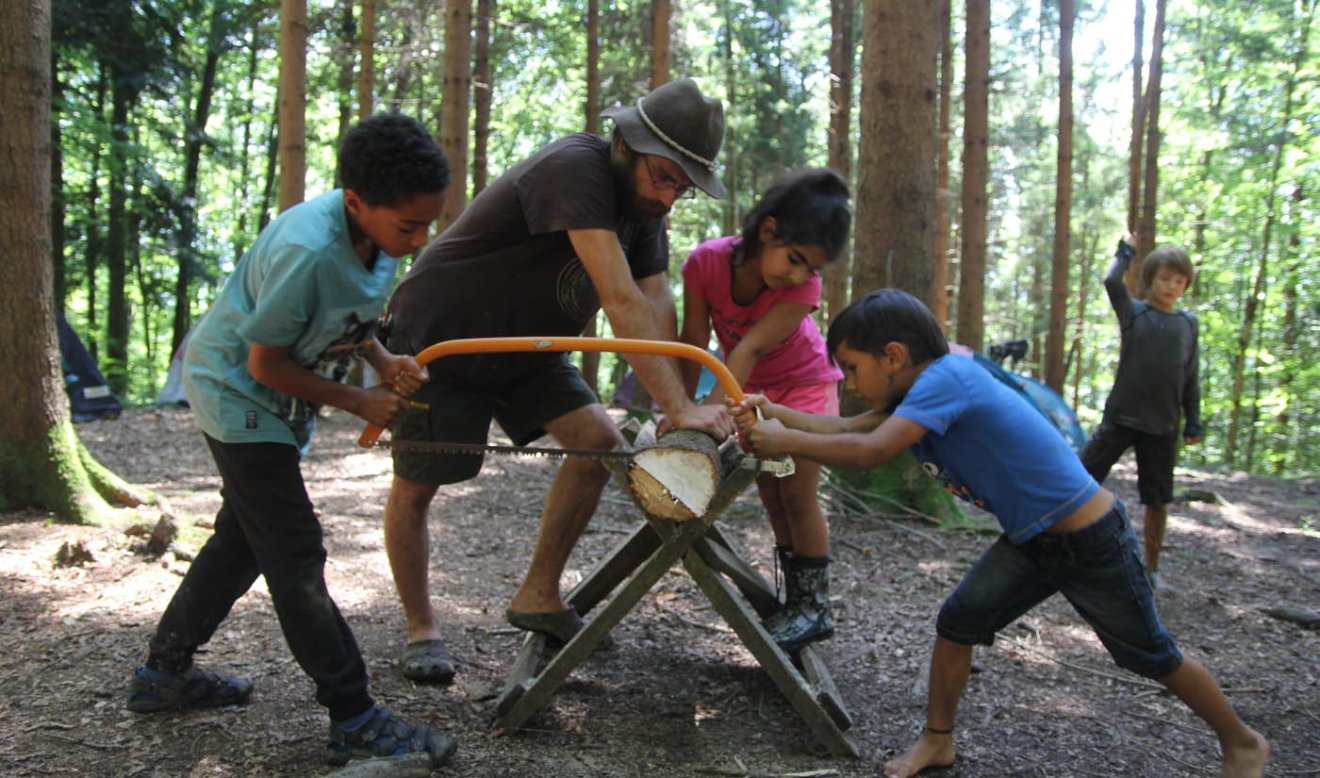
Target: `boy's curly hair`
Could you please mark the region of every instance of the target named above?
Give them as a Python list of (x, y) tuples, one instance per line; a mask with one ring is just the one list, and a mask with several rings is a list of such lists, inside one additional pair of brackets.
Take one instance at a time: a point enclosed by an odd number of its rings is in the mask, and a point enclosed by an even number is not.
[(1178, 246), (1163, 246), (1154, 250), (1143, 260), (1140, 276), (1140, 293), (1143, 298), (1147, 295), (1150, 285), (1160, 270), (1166, 269), (1179, 273), (1187, 278), (1189, 288), (1196, 276), (1195, 269), (1186, 250)]
[(355, 191), (370, 206), (393, 206), (417, 194), (443, 191), (450, 184), (450, 166), (447, 157), (434, 138), (417, 120), (397, 112), (375, 114), (353, 126), (345, 135), (339, 149), (339, 187)]

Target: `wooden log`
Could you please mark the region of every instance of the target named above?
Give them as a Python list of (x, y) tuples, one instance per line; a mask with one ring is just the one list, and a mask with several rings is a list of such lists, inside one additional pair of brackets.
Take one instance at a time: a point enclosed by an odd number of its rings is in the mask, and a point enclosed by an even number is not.
[(674, 521), (688, 521), (705, 515), (725, 474), (718, 447), (712, 437), (694, 430), (675, 430), (663, 436), (653, 445), (640, 448), (633, 457), (628, 476), (628, 486), (639, 506), (653, 516)]

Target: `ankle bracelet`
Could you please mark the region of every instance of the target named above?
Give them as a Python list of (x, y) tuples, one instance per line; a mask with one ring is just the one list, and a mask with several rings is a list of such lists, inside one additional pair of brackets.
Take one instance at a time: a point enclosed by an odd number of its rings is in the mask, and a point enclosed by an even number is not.
[(953, 728), (942, 729), (940, 728), (935, 728), (925, 725), (924, 730), (927, 734), (940, 735), (951, 735), (953, 731)]

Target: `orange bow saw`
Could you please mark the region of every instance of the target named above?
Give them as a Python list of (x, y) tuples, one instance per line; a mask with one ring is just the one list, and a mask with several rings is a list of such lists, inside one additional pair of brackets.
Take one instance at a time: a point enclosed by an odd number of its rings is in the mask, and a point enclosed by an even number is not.
[[(745, 396), (734, 377), (720, 360), (705, 350), (688, 344), (666, 341), (581, 337), (491, 337), (448, 340), (434, 344), (420, 351), (415, 358), (420, 365), (425, 365), (442, 357), (461, 354), (531, 352), (566, 352), (573, 351), (627, 353), (684, 358), (700, 363), (712, 372), (728, 397), (739, 403)], [(379, 425), (368, 424), (358, 439), (358, 446), (365, 448), (374, 447), (383, 430)]]

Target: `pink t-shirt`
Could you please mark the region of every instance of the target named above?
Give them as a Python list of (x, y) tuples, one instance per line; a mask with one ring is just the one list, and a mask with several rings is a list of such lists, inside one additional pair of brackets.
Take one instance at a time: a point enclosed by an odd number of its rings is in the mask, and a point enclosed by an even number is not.
[[(682, 269), (686, 293), (696, 295), (708, 303), (712, 326), (723, 353), (727, 356), (753, 326), (764, 317), (775, 303), (783, 301), (809, 305), (813, 311), (818, 308), (822, 289), (821, 278), (815, 274), (801, 286), (779, 290), (763, 289), (749, 306), (740, 305), (733, 301), (731, 289), (733, 270), (729, 260), (741, 237), (729, 236), (707, 241), (696, 248), (684, 263)], [(834, 382), (842, 380), (842, 372), (829, 360), (824, 340), (813, 318), (807, 315), (790, 336), (772, 347), (755, 365), (744, 386), (751, 391)]]

